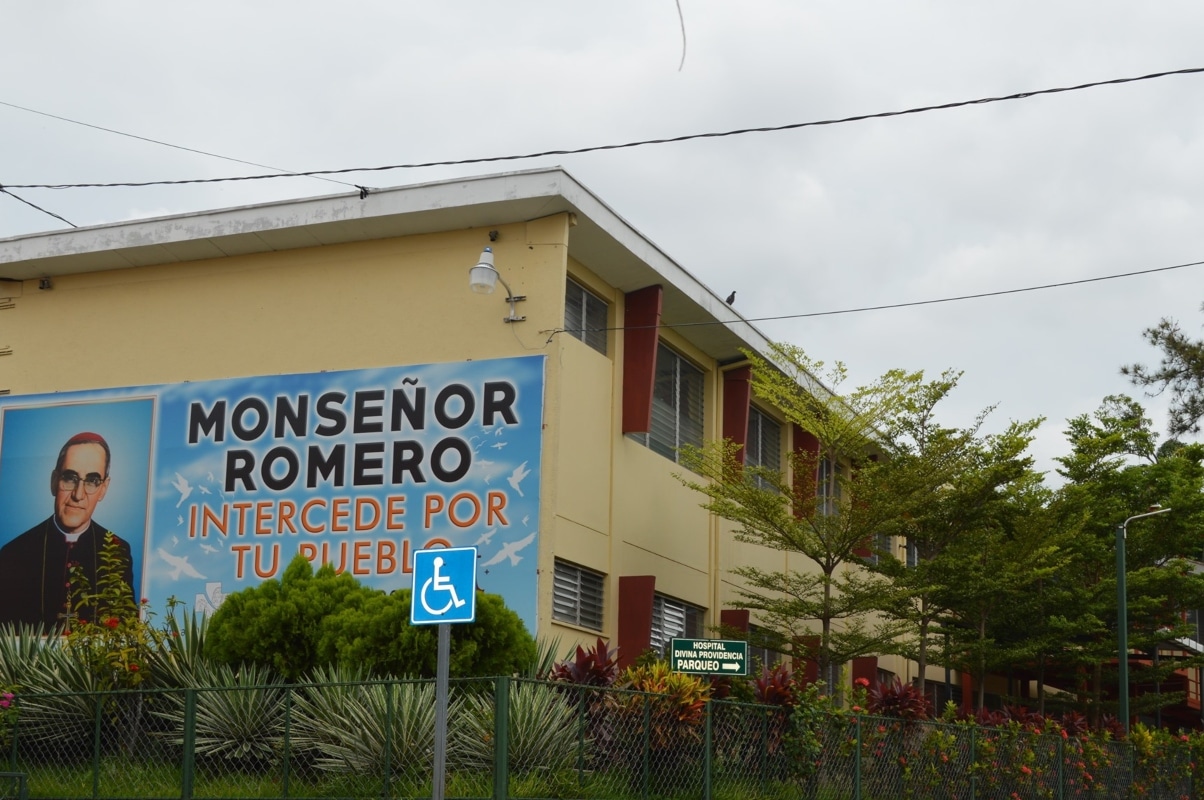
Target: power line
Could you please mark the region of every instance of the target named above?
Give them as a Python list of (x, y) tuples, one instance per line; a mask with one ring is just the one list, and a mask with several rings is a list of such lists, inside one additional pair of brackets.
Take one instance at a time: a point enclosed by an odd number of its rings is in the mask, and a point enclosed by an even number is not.
[(6, 194), (23, 203), (41, 212), (59, 220), (74, 228), (78, 226), (56, 213), (52, 212), (25, 199), (8, 190), (6, 187), (0, 186), (0, 193)]
[(719, 320), (656, 325), (571, 329), (563, 328), (547, 331), (553, 335), (563, 332), (573, 333), (632, 330), (655, 328), (678, 328), (699, 327), (743, 323), (797, 319), (858, 313), (937, 304), (1045, 290), (1150, 274), (1204, 265), (1204, 260), (1181, 264), (1055, 283), (942, 298), (852, 308), (846, 309), (772, 316), (743, 318), (733, 321), (723, 321)]
[[(301, 174), (270, 165), (244, 160), (163, 141), (102, 126), (66, 117), (4, 101), (0, 100), (0, 105), (57, 120), (161, 146), (241, 164), (274, 170), (281, 173), (300, 176)], [(317, 179), (352, 187), (363, 190), (361, 186), (334, 179), (317, 176), (311, 176)]]
[[(747, 128), (636, 141), (624, 143), (542, 151), (533, 153), (389, 165), (228, 177), (130, 182), (60, 184), (13, 184), (8, 188), (29, 189), (56, 189), (111, 188), (195, 184), (343, 174), (358, 172), (371, 172), (524, 160), (550, 156), (561, 156), (683, 142), (700, 139), (729, 137), (757, 133), (767, 133), (880, 119), (1008, 101), (1156, 79), (1170, 76), (1203, 73), (1202, 67), (1159, 72), (1140, 76), (1110, 79), (1069, 86), (1052, 88), (883, 112), (773, 126)], [(366, 190), (359, 186), (363, 197)]]

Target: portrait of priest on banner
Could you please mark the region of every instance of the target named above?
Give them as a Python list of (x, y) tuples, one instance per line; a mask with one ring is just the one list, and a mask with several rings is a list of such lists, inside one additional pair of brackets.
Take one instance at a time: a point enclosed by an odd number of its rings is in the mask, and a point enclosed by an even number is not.
[[(27, 410), (7, 409), (0, 465), (0, 528), (0, 624), (40, 626), (44, 631), (70, 626), (72, 619), (95, 619), (98, 609), (93, 601), (101, 592), (128, 592), (129, 604), (122, 597), (121, 608), (138, 613), (138, 585), (136, 575), (145, 527), (145, 451), (133, 459), (143, 464), (122, 465), (116, 456), (142, 447), (113, 448), (110, 435), (100, 430), (38, 425), (41, 431), (36, 437), (27, 423), (43, 422), (52, 408)], [(142, 485), (132, 493), (113, 491), (125, 479)], [(121, 536), (106, 518), (114, 517), (126, 526)], [(142, 508), (127, 500), (140, 494)]]

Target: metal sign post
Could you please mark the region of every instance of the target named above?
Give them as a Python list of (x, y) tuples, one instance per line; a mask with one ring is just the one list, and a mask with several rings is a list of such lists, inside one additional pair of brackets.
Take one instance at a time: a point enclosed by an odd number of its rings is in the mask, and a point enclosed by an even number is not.
[(412, 625), (437, 625), (436, 707), (433, 758), (432, 800), (445, 800), (448, 692), (451, 624), (473, 622), (475, 618), (477, 551), (475, 547), (422, 550), (414, 552), (413, 585), (410, 620)]

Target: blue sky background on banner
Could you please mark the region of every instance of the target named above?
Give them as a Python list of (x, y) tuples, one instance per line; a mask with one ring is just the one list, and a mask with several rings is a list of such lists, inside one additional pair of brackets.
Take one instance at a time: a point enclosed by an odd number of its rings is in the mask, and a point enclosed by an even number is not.
[(145, 396), (122, 400), (82, 400), (73, 395), (47, 395), (6, 398), (0, 409), (0, 497), (0, 546), (53, 515), (54, 498), (50, 491), (50, 478), (60, 448), (72, 436), (85, 430), (100, 434), (111, 447), (110, 484), (106, 495), (95, 508), (94, 521), (130, 543), (136, 583), (142, 573), (148, 505), (147, 495), (150, 467), (154, 399)]
[[(410, 587), (411, 576), (401, 569), (402, 557), (439, 538), (454, 546), (479, 547), (478, 586), (485, 591), (501, 594), (534, 633), (536, 610), (540, 464), (544, 357), (536, 357), (233, 379), (55, 395), (58, 399), (94, 400), (136, 392), (158, 396), (150, 518), (142, 594), (160, 609), (170, 595), (201, 611), (211, 611), (231, 592), (257, 584), (269, 574), (278, 577), (303, 546), (320, 563), (323, 559), (352, 570), (364, 584), (385, 590)], [(310, 395), (310, 410), (304, 440), (287, 431), (282, 439), (273, 438), (273, 424), (264, 435), (247, 443), (236, 438), (230, 429), (228, 414), (243, 399), (256, 396), (273, 409), (279, 396), (294, 404), (300, 394)], [(384, 390), (384, 433), (343, 433), (333, 436), (315, 435), (317, 398), (334, 390), (348, 396), (342, 407), (351, 416), (356, 391)], [(337, 444), (347, 445), (348, 471), (342, 488), (323, 482), (313, 489), (305, 488), (306, 450), (314, 444), (327, 453)], [(456, 430), (445, 430), (430, 409), (441, 388), (459, 383), (471, 389), (477, 406), (471, 421)], [(425, 429), (390, 432), (389, 397), (393, 388), (427, 388)], [(429, 468), (430, 449), (449, 436), (463, 439), (471, 450), (471, 469), (451, 485), (438, 480)], [(263, 485), (258, 466), (270, 450), (284, 445), (299, 456), (302, 476), (288, 488), (273, 490)], [(396, 440), (415, 440), (427, 455), (421, 463), (426, 482), (390, 485), (392, 443)], [(381, 486), (352, 486), (350, 463), (355, 443), (385, 443)], [(514, 385), (516, 424), (508, 424), (499, 416), (491, 426), (483, 426), (481, 390), (486, 381), (506, 381)], [(208, 411), (223, 399), (227, 405), (226, 439), (220, 444), (208, 436), (189, 446), (189, 408), (195, 401)], [(383, 519), (369, 529), (354, 531), (355, 503), (359, 499), (369, 518), (372, 500), (384, 510), (390, 496), (405, 513), (393, 519), (404, 523), (404, 530), (386, 530)], [(230, 450), (249, 450), (256, 463), (254, 491), (238, 483), (228, 491), (225, 479)], [(349, 498), (346, 533), (331, 532), (331, 505), (336, 498)], [(480, 520), (465, 527), (454, 525), (446, 507), (459, 495), (455, 517), (463, 523), (472, 516), (475, 497), (482, 508)], [(224, 536), (211, 523), (208, 536), (201, 536), (205, 508), (228, 520)], [(292, 503), (294, 532), (279, 533), (281, 506)], [(314, 501), (309, 520), (323, 531), (307, 534), (298, 522), (303, 506)], [(505, 510), (488, 525), (486, 512), (490, 492)], [(441, 495), (444, 507), (426, 521), (427, 500)], [(14, 534), (51, 514), (48, 496), (42, 513)], [(255, 533), (254, 513), (261, 502), (260, 529), (269, 533)], [(96, 515), (105, 525), (115, 525), (100, 515), (110, 503), (110, 494)], [(243, 533), (239, 535), (239, 506), (243, 504)], [(45, 486), (50, 464), (39, 479)]]

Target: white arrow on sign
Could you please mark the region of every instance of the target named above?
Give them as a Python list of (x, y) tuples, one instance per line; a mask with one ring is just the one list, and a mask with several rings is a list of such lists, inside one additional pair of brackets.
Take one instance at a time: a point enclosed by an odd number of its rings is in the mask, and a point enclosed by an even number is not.
[(721, 665), (721, 669), (724, 671), (739, 671), (740, 667), (738, 663), (726, 662)]

